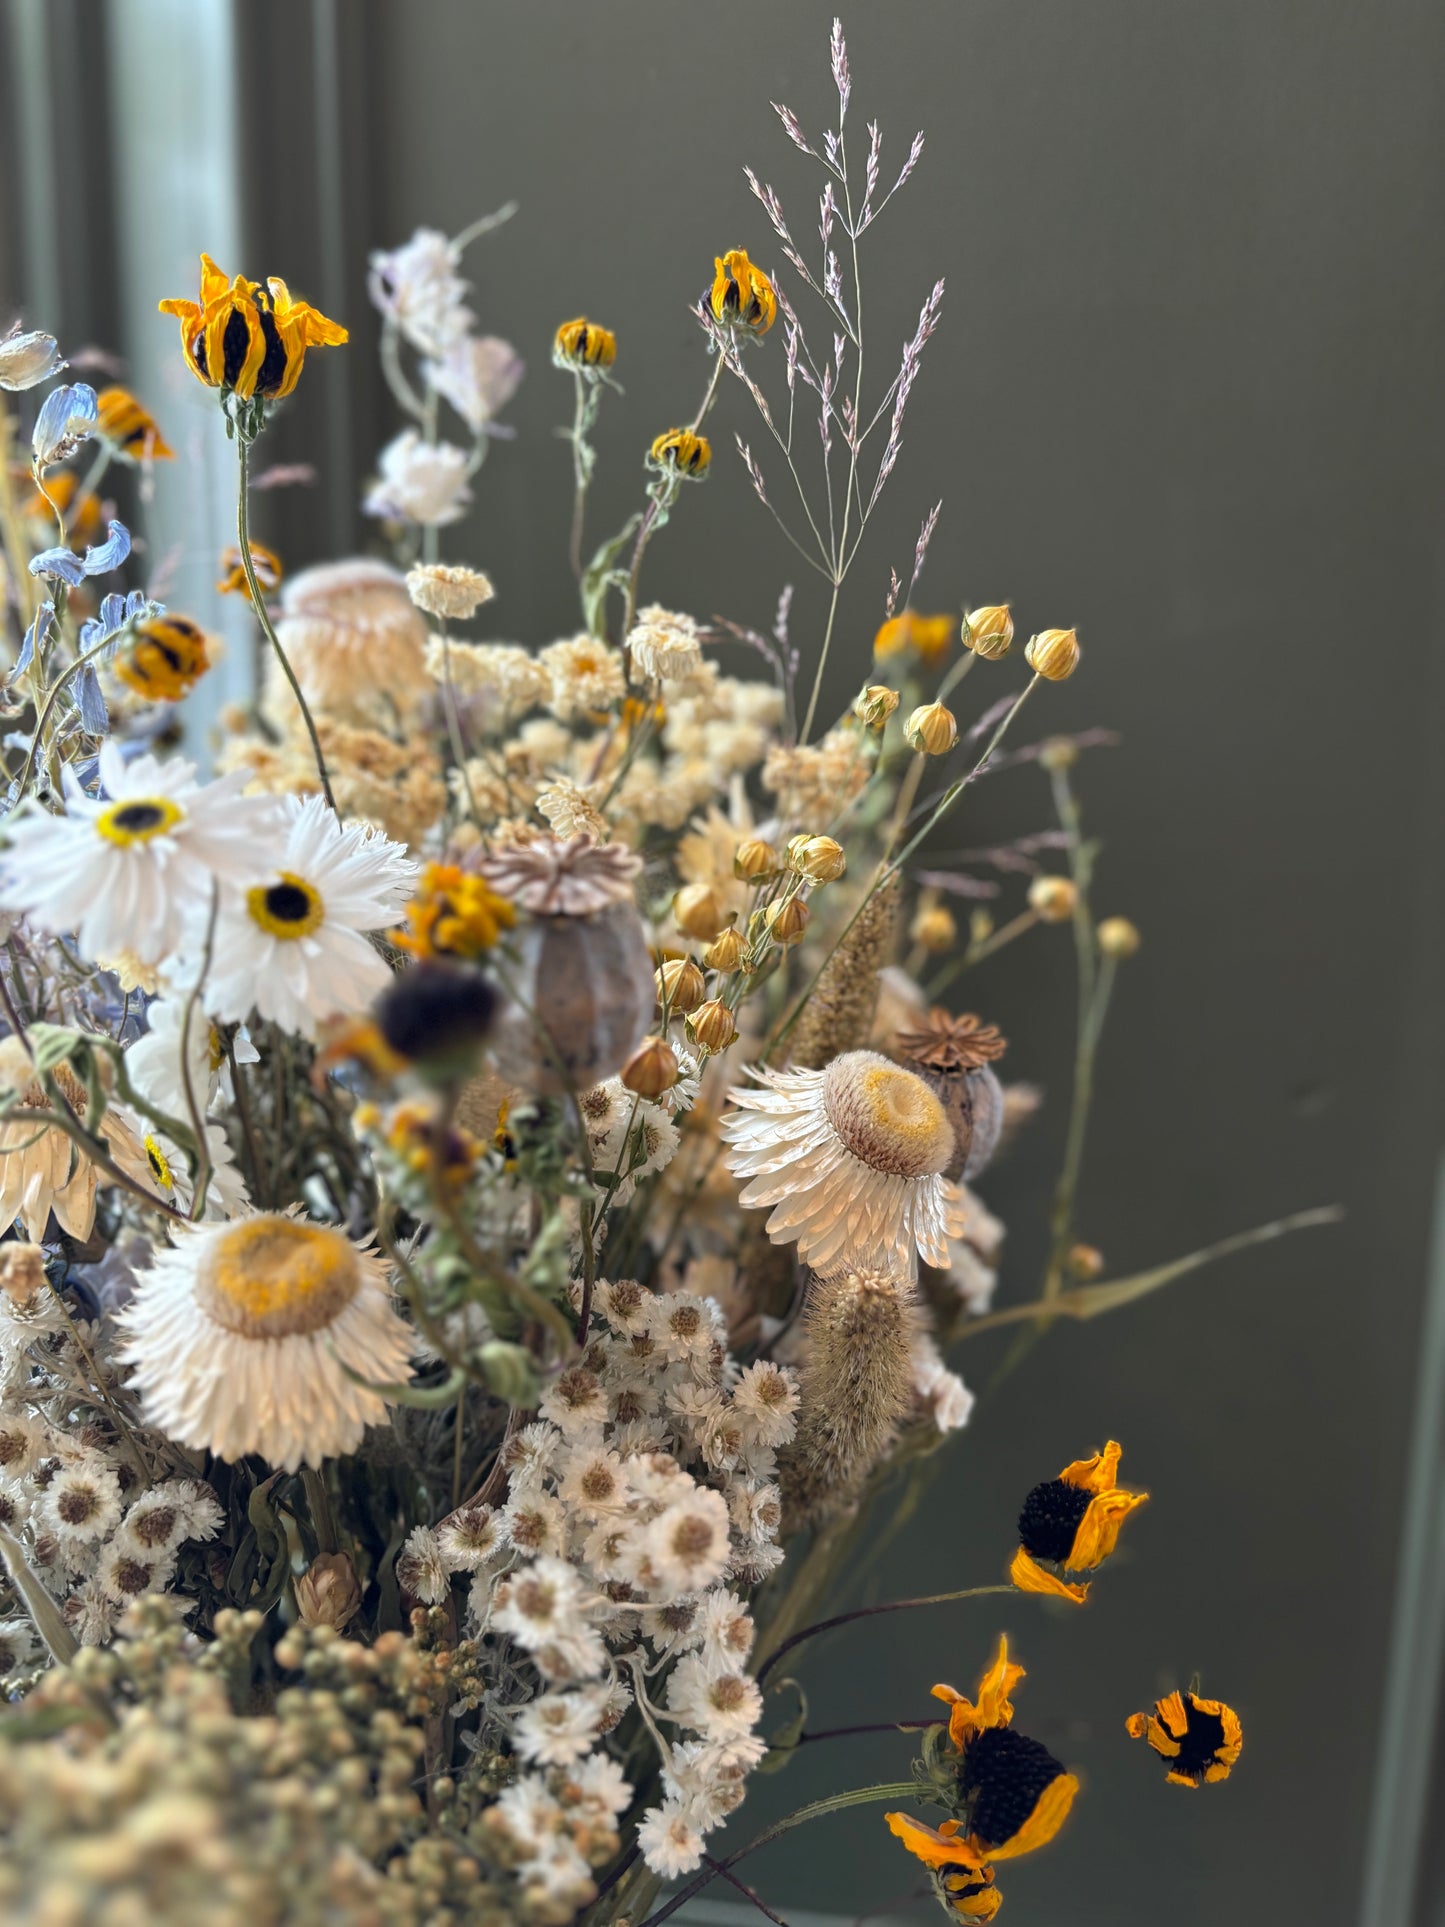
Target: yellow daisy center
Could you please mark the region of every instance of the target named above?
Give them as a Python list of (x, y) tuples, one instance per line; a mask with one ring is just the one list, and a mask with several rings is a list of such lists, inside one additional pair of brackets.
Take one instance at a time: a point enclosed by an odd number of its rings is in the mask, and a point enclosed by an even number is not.
[(260, 1214), (235, 1222), (209, 1240), (197, 1269), (195, 1293), (199, 1306), (225, 1328), (248, 1338), (297, 1336), (321, 1330), (334, 1321), (352, 1301), (361, 1284), (362, 1272), (358, 1254), (348, 1238), (335, 1229), (273, 1214)]
[(942, 1173), (954, 1151), (953, 1131), (941, 1102), (920, 1077), (870, 1052), (855, 1052), (836, 1059), (823, 1074), (823, 1100), (827, 1116), (847, 1149), (874, 1170), (910, 1179)]
[(149, 1167), (153, 1176), (162, 1189), (169, 1191), (174, 1188), (174, 1178), (170, 1164), (155, 1137), (151, 1134), (147, 1133), (144, 1139), (144, 1146)]
[(302, 878), (284, 870), (275, 882), (253, 888), (247, 893), (247, 907), (252, 920), (271, 936), (284, 940), (298, 939), (314, 932), (324, 920), (324, 905), (318, 892)]
[(131, 847), (145, 843), (168, 832), (183, 819), (184, 811), (167, 797), (139, 797), (123, 799), (108, 806), (95, 820), (95, 829), (101, 837), (119, 847)]

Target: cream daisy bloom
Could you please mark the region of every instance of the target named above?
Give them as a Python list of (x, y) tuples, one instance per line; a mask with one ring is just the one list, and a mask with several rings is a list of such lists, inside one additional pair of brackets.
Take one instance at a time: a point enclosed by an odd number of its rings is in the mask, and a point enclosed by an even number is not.
[[(61, 1129), (43, 1122), (51, 1105), (22, 1041), (13, 1036), (0, 1039), (0, 1091), (19, 1092), (19, 1100), (0, 1124), (0, 1230), (19, 1220), (32, 1240), (42, 1240), (52, 1211), (61, 1229), (80, 1241), (88, 1240), (93, 1227), (101, 1172)], [(100, 1128), (115, 1163), (141, 1186), (160, 1193), (152, 1181), (147, 1154), (138, 1132), (115, 1110), (106, 1110)], [(60, 1063), (52, 1073), (56, 1086), (77, 1116), (84, 1120), (89, 1094), (67, 1063)]]
[(605, 712), (625, 694), (626, 682), (621, 653), (602, 641), (585, 634), (557, 642), (541, 651), (538, 661), (550, 678), (549, 708), (561, 721), (572, 721), (588, 713)]
[(357, 1449), (367, 1426), (385, 1421), (384, 1397), (347, 1375), (386, 1384), (409, 1378), (413, 1333), (394, 1311), (384, 1266), (377, 1255), (336, 1230), (289, 1213), (257, 1213), (218, 1227), (179, 1228), (177, 1245), (159, 1252), (118, 1322), (125, 1342), (119, 1356), (134, 1367), (131, 1382), (140, 1391), (146, 1422), (178, 1442), (232, 1461), (251, 1452), (288, 1471)]
[(207, 913), (213, 878), (238, 885), (255, 881), (255, 849), (277, 819), (274, 800), (240, 796), (248, 776), (239, 772), (203, 786), (195, 783), (195, 765), (177, 758), (164, 763), (146, 754), (127, 764), (111, 740), (99, 750), (100, 798), (87, 795), (68, 768), (64, 773), (66, 812), (62, 817), (38, 813), (9, 819), (4, 830), (9, 844), (0, 860), (0, 905), (24, 912), (36, 926), (58, 936), (75, 931), (83, 955), (98, 962), (124, 954), (144, 965), (165, 964), (174, 955), (187, 916)]
[(413, 567), (405, 578), (407, 591), (413, 604), (418, 608), (440, 618), (466, 620), (483, 604), (494, 598), (495, 590), (489, 578), (483, 573), (461, 565), (424, 564)]
[(702, 665), (699, 629), (692, 617), (672, 612), (654, 604), (642, 609), (625, 642), (636, 671), (650, 680), (685, 680), (695, 675)]
[[(363, 825), (342, 826), (320, 796), (282, 798), (284, 839), (270, 850), (269, 881), (254, 882), (259, 865), (253, 858), (253, 887), (224, 897), (214, 936), (212, 967), (203, 991), (207, 1012), (225, 1022), (246, 1018), (251, 1009), (302, 1036), (314, 1036), (319, 1017), (362, 1010), (391, 980), (391, 973), (363, 934), (392, 924), (400, 914), (418, 869), (401, 845)], [(200, 931), (193, 920), (190, 941), (192, 965), (200, 954)]]
[(823, 1070), (753, 1071), (762, 1090), (734, 1089), (719, 1130), (732, 1149), (726, 1162), (734, 1175), (751, 1180), (739, 1194), (743, 1206), (773, 1206), (766, 1228), (773, 1243), (796, 1242), (801, 1261), (824, 1273), (842, 1266), (916, 1274), (917, 1258), (944, 1269), (949, 1263), (948, 1238), (961, 1235), (966, 1213), (958, 1187), (942, 1175), (955, 1150), (952, 1129), (942, 1104), (920, 1077), (874, 1052), (858, 1051), (840, 1056)]

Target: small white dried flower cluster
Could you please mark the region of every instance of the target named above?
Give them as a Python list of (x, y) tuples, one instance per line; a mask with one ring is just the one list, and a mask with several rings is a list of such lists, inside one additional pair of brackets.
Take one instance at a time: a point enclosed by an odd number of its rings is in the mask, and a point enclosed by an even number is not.
[(678, 1080), (657, 1101), (635, 1096), (616, 1074), (581, 1094), (579, 1103), (590, 1149), (594, 1182), (615, 1206), (630, 1202), (640, 1181), (666, 1169), (679, 1149), (680, 1134), (677, 1122), (696, 1102), (700, 1086), (700, 1062), (678, 1035), (668, 1039), (678, 1063)]
[[(747, 1774), (766, 1749), (754, 1732), (763, 1699), (746, 1669), (754, 1628), (739, 1588), (754, 1586), (781, 1561), (776, 1453), (793, 1436), (798, 1396), (791, 1372), (762, 1360), (739, 1372), (727, 1354), (717, 1305), (685, 1293), (654, 1295), (632, 1281), (602, 1281), (594, 1304), (605, 1329), (544, 1395), (539, 1415), (508, 1447), (509, 1495), (500, 1511), (477, 1505), (453, 1514), (424, 1545), (409, 1543), (397, 1570), (404, 1584), (470, 1571), (472, 1611), (482, 1629), (507, 1635), (525, 1652), (543, 1681), (542, 1691), (513, 1716), (514, 1746), (532, 1768), (498, 1803), (498, 1817), (529, 1855), (524, 1878), (549, 1878), (545, 1863), (558, 1852), (557, 1790), (546, 1769), (625, 1806), (631, 1792), (599, 1745), (634, 1698), (642, 1698), (650, 1725), (675, 1729), (674, 1741), (662, 1740), (665, 1799), (644, 1817), (640, 1837), (649, 1866), (666, 1876), (698, 1865), (704, 1836), (741, 1802)], [(667, 1665), (672, 1668), (660, 1703), (648, 1682)]]
[(786, 822), (830, 821), (841, 807), (861, 793), (871, 774), (874, 751), (865, 733), (840, 724), (814, 746), (777, 746), (768, 751), (762, 772), (762, 786), (776, 796), (779, 814)]

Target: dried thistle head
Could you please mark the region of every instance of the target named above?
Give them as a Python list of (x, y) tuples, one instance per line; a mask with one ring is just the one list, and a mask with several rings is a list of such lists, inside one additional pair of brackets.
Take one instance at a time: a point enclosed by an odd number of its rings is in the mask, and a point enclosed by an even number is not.
[(898, 1031), (895, 1040), (897, 1053), (913, 1065), (946, 1073), (961, 1073), (980, 1068), (999, 1059), (1007, 1049), (1007, 1041), (996, 1026), (986, 1024), (975, 1014), (967, 1013), (956, 1016), (941, 1007), (934, 1007), (920, 1024)]
[(620, 903), (633, 901), (633, 880), (641, 867), (641, 859), (619, 844), (596, 844), (589, 835), (581, 834), (564, 839), (539, 836), (526, 843), (498, 849), (480, 860), (477, 867), (496, 891), (536, 916), (583, 917)]

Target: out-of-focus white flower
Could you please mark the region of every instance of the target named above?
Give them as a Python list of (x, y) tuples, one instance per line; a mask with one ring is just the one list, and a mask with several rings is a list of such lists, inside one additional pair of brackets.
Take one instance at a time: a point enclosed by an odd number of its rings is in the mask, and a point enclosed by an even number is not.
[(395, 1571), (399, 1585), (425, 1605), (437, 1605), (447, 1597), (450, 1589), (448, 1565), (436, 1531), (425, 1525), (417, 1525), (410, 1533), (396, 1561)]
[(494, 598), (495, 591), (490, 579), (483, 573), (461, 565), (423, 564), (412, 567), (406, 578), (407, 593), (416, 607), (443, 619), (466, 620), (481, 606)]
[(66, 364), (60, 357), (56, 337), (42, 331), (21, 332), (18, 322), (0, 341), (0, 388), (16, 392), (29, 389), (61, 370)]
[(690, 616), (669, 611), (659, 605), (650, 605), (641, 610), (626, 639), (626, 645), (635, 667), (643, 676), (653, 680), (685, 680), (697, 672), (702, 664), (698, 625)]
[(666, 1880), (695, 1870), (701, 1863), (703, 1855), (703, 1835), (684, 1809), (669, 1802), (645, 1812), (638, 1826), (637, 1843), (650, 1870)]
[(537, 658), (551, 680), (549, 707), (561, 721), (570, 721), (588, 713), (606, 711), (626, 693), (626, 677), (621, 653), (604, 642), (585, 634), (551, 644)]
[(510, 343), (497, 337), (468, 335), (451, 342), (443, 355), (425, 362), (423, 370), (435, 389), (450, 402), (475, 435), (502, 433), (493, 420), (515, 392), (525, 374), (525, 364)]
[(729, 1549), (727, 1504), (720, 1493), (696, 1485), (645, 1527), (640, 1540), (643, 1562), (638, 1571), (646, 1576), (655, 1596), (662, 1599), (701, 1590), (716, 1581), (727, 1567)]
[(968, 1423), (975, 1399), (960, 1377), (946, 1367), (934, 1341), (927, 1332), (916, 1335), (912, 1349), (915, 1388), (921, 1402), (941, 1433), (961, 1428)]
[(545, 1556), (516, 1569), (499, 1583), (494, 1594), (491, 1624), (497, 1630), (509, 1634), (528, 1652), (571, 1636), (583, 1628), (581, 1579), (574, 1567), (558, 1557)]
[(514, 1744), (519, 1755), (529, 1763), (566, 1767), (590, 1751), (599, 1735), (606, 1697), (605, 1689), (590, 1687), (575, 1691), (544, 1693), (524, 1707), (515, 1717), (513, 1725)]
[(462, 253), (444, 233), (420, 227), (407, 242), (397, 249), (372, 252), (367, 286), (373, 303), (386, 318), (394, 322), (408, 343), (424, 355), (441, 356), (469, 330), (473, 317), (463, 303), (468, 285), (458, 274)]
[(735, 1670), (719, 1672), (698, 1654), (687, 1654), (677, 1663), (669, 1682), (667, 1709), (684, 1723), (712, 1739), (733, 1739), (750, 1733), (762, 1713), (762, 1694), (752, 1677)]
[(464, 450), (445, 442), (428, 444), (414, 428), (405, 429), (380, 452), (378, 477), (362, 502), (365, 513), (381, 518), (409, 521), (426, 526), (443, 526), (460, 519), (472, 499), (467, 477), (468, 458)]

